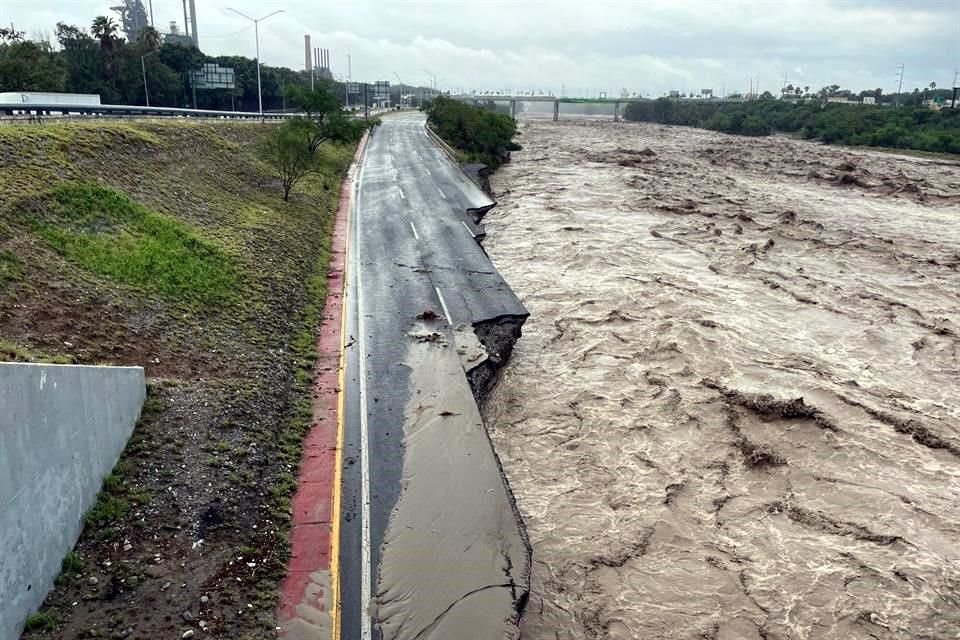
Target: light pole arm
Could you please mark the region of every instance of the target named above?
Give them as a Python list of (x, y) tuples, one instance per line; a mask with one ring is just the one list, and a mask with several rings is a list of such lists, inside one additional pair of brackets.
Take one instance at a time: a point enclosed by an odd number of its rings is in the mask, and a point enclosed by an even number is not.
[(256, 52), (257, 78), (259, 115), (263, 116), (261, 75), (261, 66), (259, 50), (259, 34), (258, 30), (259, 22), (279, 13), (283, 13), (285, 10), (279, 9), (260, 18), (255, 19), (235, 9), (227, 7), (227, 10), (237, 14), (246, 19), (254, 23), (255, 30)]
[(228, 7), (227, 10), (235, 13), (241, 16), (252, 22), (256, 22), (256, 20), (239, 11), (235, 9), (231, 8)]

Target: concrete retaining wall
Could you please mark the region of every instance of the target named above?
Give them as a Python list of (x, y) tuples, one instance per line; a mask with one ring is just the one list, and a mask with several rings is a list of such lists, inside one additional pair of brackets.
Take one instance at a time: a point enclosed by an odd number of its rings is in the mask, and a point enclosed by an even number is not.
[(145, 379), (142, 367), (94, 367), (36, 364), (0, 363), (0, 639), (17, 639), (25, 619), (39, 607), (58, 575), (63, 557), (72, 548), (81, 531), (84, 514), (94, 502), (104, 477), (110, 472), (121, 454), (136, 422), (145, 397)]

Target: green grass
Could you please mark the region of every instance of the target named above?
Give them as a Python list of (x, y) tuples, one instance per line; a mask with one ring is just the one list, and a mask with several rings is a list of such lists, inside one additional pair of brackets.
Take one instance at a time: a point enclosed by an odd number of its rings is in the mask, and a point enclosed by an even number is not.
[[(85, 524), (99, 539), (111, 539), (117, 532), (115, 525), (127, 515), (133, 506), (143, 506), (149, 504), (152, 499), (152, 493), (145, 487), (131, 487), (127, 481), (131, 468), (132, 462), (126, 458), (121, 458), (103, 481), (101, 490), (94, 505), (85, 515)], [(139, 421), (130, 442), (138, 441), (139, 432), (138, 428), (147, 421), (152, 420), (167, 408), (156, 396), (156, 390), (152, 384), (147, 385), (147, 396), (142, 407)]]
[(57, 186), (51, 194), (51, 205), (46, 215), (34, 222), (37, 232), (60, 254), (90, 271), (106, 276), (122, 283), (157, 293), (171, 299), (206, 304), (226, 302), (237, 284), (237, 276), (226, 254), (215, 245), (174, 219), (151, 212), (122, 193), (99, 185), (86, 183), (66, 183)]
[(0, 253), (0, 290), (2, 290), (7, 284), (21, 280), (24, 274), (23, 263), (11, 251), (3, 250)]
[(77, 551), (71, 551), (67, 553), (62, 562), (60, 574), (55, 578), (55, 585), (62, 585), (72, 578), (81, 574), (85, 567), (82, 556)]
[(80, 554), (75, 551), (72, 551), (67, 553), (62, 562), (61, 573), (65, 575), (76, 575), (82, 573), (84, 569), (84, 563)]
[(48, 612), (38, 612), (29, 616), (24, 623), (24, 631), (36, 631), (51, 630), (55, 628), (59, 621), (55, 614)]
[(96, 503), (88, 512), (85, 519), (86, 525), (90, 527), (99, 528), (105, 527), (116, 522), (125, 516), (128, 512), (130, 508), (130, 503), (126, 500), (103, 490), (99, 495)]
[[(54, 328), (28, 334), (12, 323), (0, 349), (9, 348), (19, 360), (43, 357), (22, 347), (57, 348), (73, 332), (98, 330), (99, 318), (120, 317), (126, 323), (76, 349), (83, 362), (110, 360), (128, 364), (126, 341), (138, 346), (159, 340), (164, 378), (152, 380), (139, 423), (119, 464), (105, 481), (78, 547), (87, 566), (97, 565), (123, 535), (139, 535), (135, 527), (156, 528), (171, 502), (159, 488), (177, 477), (180, 463), (220, 465), (215, 485), (223, 489), (227, 526), (238, 529), (234, 543), (257, 560), (256, 576), (233, 587), (236, 597), (256, 605), (256, 615), (226, 624), (224, 634), (239, 638), (261, 638), (273, 633), (278, 581), (285, 575), (289, 546), (289, 518), (303, 438), (311, 423), (311, 376), (315, 362), (316, 336), (326, 294), (330, 237), (340, 181), (353, 155), (353, 146), (323, 145), (320, 172), (307, 177), (287, 203), (256, 150), (256, 141), (266, 135), (270, 126), (230, 123), (103, 123), (87, 126), (60, 123), (36, 127), (0, 127), (0, 147), (10, 145), (14, 153), (0, 155), (0, 251), (9, 250), (23, 267), (20, 282), (0, 291), (0, 298), (14, 294), (38, 317), (66, 291), (82, 293), (92, 303), (74, 308), (80, 317), (66, 329)], [(173, 397), (231, 409), (236, 403), (257, 405), (256, 418), (248, 410), (200, 412), (197, 428), (211, 443), (188, 451), (165, 423), (164, 406), (154, 388), (169, 386)], [(85, 633), (72, 605), (85, 595), (85, 580), (67, 579), (49, 600), (58, 623), (53, 631), (37, 631), (29, 637), (73, 637)], [(240, 528), (237, 510), (251, 511), (270, 527)], [(179, 354), (197, 352), (205, 357), (181, 368), (170, 365)], [(158, 603), (157, 613), (179, 615), (175, 603)], [(267, 465), (248, 463), (254, 450), (267, 453)], [(248, 365), (263, 362), (270, 364), (268, 376)], [(214, 559), (225, 541), (209, 540)], [(128, 330), (129, 326), (146, 326), (142, 335)], [(185, 393), (173, 392), (189, 378)], [(150, 327), (163, 328), (159, 338)]]
[(32, 362), (52, 364), (74, 364), (74, 358), (67, 355), (51, 355), (42, 353), (25, 348), (15, 343), (0, 339), (0, 361), (11, 362)]

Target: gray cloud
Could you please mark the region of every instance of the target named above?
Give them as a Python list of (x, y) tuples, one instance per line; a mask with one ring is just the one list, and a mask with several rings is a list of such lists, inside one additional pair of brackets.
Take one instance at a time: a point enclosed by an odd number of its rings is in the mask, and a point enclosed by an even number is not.
[[(264, 63), (300, 67), (303, 59), (302, 35), (310, 32), (316, 45), (332, 49), (334, 72), (347, 74), (347, 53), (351, 54), (354, 79), (394, 79), (394, 71), (408, 83), (426, 84), (426, 67), (442, 79), (443, 87), (470, 89), (527, 89), (618, 92), (621, 88), (657, 95), (670, 89), (746, 90), (750, 77), (759, 76), (762, 88), (777, 91), (786, 73), (789, 82), (816, 87), (834, 83), (853, 88), (895, 88), (895, 64), (906, 64), (905, 86), (949, 85), (960, 60), (960, 3), (955, 0), (851, 0), (683, 2), (659, 0), (642, 2), (584, 1), (514, 2), (476, 0), (457, 2), (334, 2), (223, 0), (197, 0), (201, 47), (208, 53), (254, 55), (253, 34), (245, 21), (225, 10), (230, 5), (250, 15), (262, 15), (279, 8), (286, 10), (261, 25), (261, 50)], [(52, 28), (57, 20), (87, 25), (95, 15), (108, 12), (111, 1), (0, 1), (0, 24), (12, 22), (29, 33)], [(179, 0), (154, 0), (155, 21), (162, 29), (171, 20), (183, 21)]]

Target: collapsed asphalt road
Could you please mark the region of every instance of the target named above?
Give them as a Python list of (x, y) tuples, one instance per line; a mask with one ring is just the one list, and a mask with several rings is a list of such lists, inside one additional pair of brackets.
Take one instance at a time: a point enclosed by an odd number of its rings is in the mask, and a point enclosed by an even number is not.
[(475, 241), (483, 232), (469, 210), (487, 210), (493, 203), (446, 158), (429, 137), (419, 114), (389, 116), (371, 137), (357, 177), (351, 231), (347, 301), (347, 334), (340, 567), (341, 637), (390, 640), (455, 638), (496, 639), (515, 637), (529, 582), (530, 551), (522, 525), (482, 422), (475, 397), (488, 388), (492, 372), (507, 358), (527, 313)]

